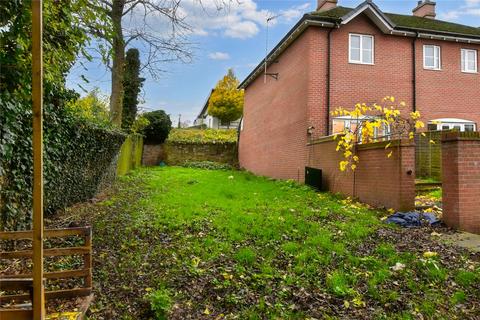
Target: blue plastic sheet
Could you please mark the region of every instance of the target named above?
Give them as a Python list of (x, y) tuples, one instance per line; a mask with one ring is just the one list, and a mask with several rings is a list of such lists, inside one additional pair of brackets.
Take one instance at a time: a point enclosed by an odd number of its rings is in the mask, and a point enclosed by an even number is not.
[(440, 221), (434, 214), (430, 213), (408, 212), (404, 213), (398, 212), (386, 218), (386, 223), (394, 223), (401, 226), (406, 228), (419, 227), (426, 224), (433, 226), (440, 224)]

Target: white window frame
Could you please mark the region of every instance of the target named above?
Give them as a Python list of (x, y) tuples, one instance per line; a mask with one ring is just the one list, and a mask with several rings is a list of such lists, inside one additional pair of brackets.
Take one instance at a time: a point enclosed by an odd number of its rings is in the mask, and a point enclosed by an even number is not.
[[(349, 63), (357, 64), (370, 65), (374, 65), (375, 63), (375, 37), (372, 35), (350, 33), (349, 36), (349, 49), (348, 47), (349, 53), (348, 51), (349, 59)], [(372, 42), (371, 57), (371, 62), (364, 62), (363, 59), (363, 38), (371, 38)], [(353, 60), (352, 57), (352, 37), (360, 37), (360, 59), (358, 60)]]
[[(462, 48), (461, 51), (461, 68), (463, 73), (478, 73), (478, 51), (474, 49), (468, 49)], [(467, 54), (471, 52), (475, 53), (474, 54), (474, 69), (469, 71), (467, 62), (469, 62), (466, 59), (468, 55)]]
[[(437, 126), (437, 130), (439, 131), (448, 130), (452, 130), (456, 128), (454, 127), (459, 127), (461, 132), (465, 132), (465, 126), (468, 125), (473, 126), (473, 131), (477, 131), (477, 127), (476, 123), (470, 121), (459, 119), (446, 119), (443, 121), (439, 120), (429, 121), (429, 126), (433, 124)], [(444, 129), (443, 127), (449, 127)]]
[[(437, 45), (424, 45), (423, 48), (423, 61), (424, 69), (431, 70), (442, 70), (441, 50), (441, 47)], [(433, 57), (434, 61), (434, 66), (427, 66), (426, 63), (426, 48), (428, 47), (433, 47), (433, 51), (434, 53)], [(436, 54), (438, 48), (438, 67), (435, 66), (435, 62), (437, 59)]]

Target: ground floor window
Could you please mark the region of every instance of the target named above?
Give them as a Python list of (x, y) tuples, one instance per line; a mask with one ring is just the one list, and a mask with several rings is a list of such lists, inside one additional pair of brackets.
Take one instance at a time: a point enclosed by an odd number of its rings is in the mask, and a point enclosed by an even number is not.
[(441, 119), (436, 119), (428, 122), (428, 130), (431, 131), (457, 130), (463, 132), (471, 132), (476, 131), (476, 124), (472, 121), (462, 119), (450, 118), (445, 118)]
[[(358, 134), (360, 141), (362, 136), (361, 131), (362, 122), (369, 120), (367, 119), (372, 119), (371, 117), (353, 118), (349, 116), (345, 116), (341, 117), (337, 117), (332, 119), (332, 134), (338, 134), (342, 133), (346, 130), (353, 132), (355, 132), (360, 125), (360, 128)], [(377, 141), (389, 140), (391, 133), (391, 129), (389, 125), (384, 125), (380, 128), (375, 128), (374, 135), (374, 139)]]

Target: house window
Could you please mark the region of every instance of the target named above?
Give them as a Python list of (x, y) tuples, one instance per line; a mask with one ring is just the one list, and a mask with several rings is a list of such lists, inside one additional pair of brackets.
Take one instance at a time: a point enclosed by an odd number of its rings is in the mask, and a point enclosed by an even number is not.
[[(362, 130), (364, 123), (369, 120), (374, 120), (374, 117), (367, 117), (363, 116), (359, 118), (353, 118), (349, 116), (344, 116), (340, 117), (332, 118), (332, 134), (340, 134), (346, 131), (352, 132), (357, 134), (359, 143), (363, 142), (362, 141)], [(390, 125), (383, 125), (378, 128), (374, 128), (373, 141), (382, 141), (389, 140), (391, 135), (391, 129)]]
[(349, 63), (366, 64), (374, 64), (374, 37), (369, 35), (350, 34), (349, 41)]
[(476, 131), (476, 125), (474, 122), (467, 120), (451, 118), (439, 119), (431, 121), (428, 125), (428, 130), (433, 131), (437, 130), (441, 130), (445, 131), (446, 130), (469, 131), (469, 132)]
[(471, 73), (476, 73), (478, 69), (477, 58), (477, 51), (475, 50), (465, 49), (461, 49), (461, 58), (462, 72)]
[(441, 51), (440, 46), (430, 45), (424, 45), (424, 68), (426, 69), (437, 70), (441, 70)]

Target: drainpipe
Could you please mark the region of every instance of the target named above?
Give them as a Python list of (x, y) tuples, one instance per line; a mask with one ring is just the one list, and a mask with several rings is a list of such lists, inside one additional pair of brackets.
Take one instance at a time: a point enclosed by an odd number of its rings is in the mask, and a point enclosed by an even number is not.
[(331, 57), (332, 37), (332, 33), (337, 26), (337, 23), (333, 28), (329, 30), (328, 34), (327, 47), (327, 69), (326, 90), (326, 104), (327, 108), (326, 123), (326, 136), (330, 135), (330, 111), (331, 107), (330, 104), (330, 100), (331, 74)]
[(417, 109), (417, 105), (416, 107), (417, 101), (417, 86), (416, 73), (417, 75), (416, 69), (417, 65), (416, 60), (416, 45), (418, 36), (418, 32), (417, 32), (415, 37), (412, 42), (412, 73), (413, 77), (412, 82), (413, 91), (412, 95), (413, 111), (414, 113)]

